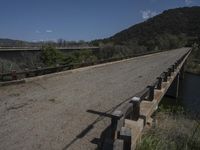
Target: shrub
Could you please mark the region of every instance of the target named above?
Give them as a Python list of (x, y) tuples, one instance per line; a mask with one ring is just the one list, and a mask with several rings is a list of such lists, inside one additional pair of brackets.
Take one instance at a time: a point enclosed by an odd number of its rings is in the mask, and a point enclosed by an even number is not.
[(42, 50), (41, 58), (44, 64), (49, 66), (53, 66), (57, 64), (62, 63), (64, 59), (64, 55), (58, 50), (51, 46), (44, 46), (43, 45)]

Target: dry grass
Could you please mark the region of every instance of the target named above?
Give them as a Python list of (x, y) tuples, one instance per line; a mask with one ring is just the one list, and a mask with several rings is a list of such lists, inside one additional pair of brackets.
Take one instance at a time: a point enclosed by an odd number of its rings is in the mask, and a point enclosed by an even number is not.
[(200, 123), (199, 121), (195, 119), (190, 119), (192, 118), (181, 109), (177, 109), (182, 111), (173, 112), (172, 110), (165, 109), (161, 108), (163, 109), (161, 110), (154, 115), (154, 121), (153, 127), (149, 130), (144, 131), (141, 142), (137, 145), (137, 150), (196, 150), (200, 149)]

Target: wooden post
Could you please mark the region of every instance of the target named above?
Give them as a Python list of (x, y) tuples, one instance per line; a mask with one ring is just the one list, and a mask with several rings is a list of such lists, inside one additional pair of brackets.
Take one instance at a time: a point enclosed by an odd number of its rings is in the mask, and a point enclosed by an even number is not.
[(139, 119), (140, 115), (140, 99), (141, 101), (140, 97), (134, 97), (131, 99), (131, 103), (133, 104), (133, 118), (132, 119), (136, 121)]
[(164, 75), (163, 82), (167, 82), (168, 78), (168, 72), (164, 72)]
[(17, 80), (17, 77), (16, 70), (12, 70), (11, 75), (12, 76), (12, 80)]
[(131, 148), (131, 129), (126, 127), (122, 127), (120, 131), (120, 137), (118, 137), (124, 141), (124, 147), (122, 147), (126, 150), (130, 150)]
[(157, 89), (160, 90), (162, 89), (162, 79), (163, 78), (159, 77), (156, 79), (158, 80)]
[(154, 99), (154, 92), (155, 86), (148, 86), (149, 90), (149, 93), (148, 100), (151, 101)]
[(112, 113), (111, 126), (111, 138), (114, 139), (118, 136), (116, 134), (117, 126), (120, 120), (123, 116), (123, 115), (122, 111), (117, 110)]

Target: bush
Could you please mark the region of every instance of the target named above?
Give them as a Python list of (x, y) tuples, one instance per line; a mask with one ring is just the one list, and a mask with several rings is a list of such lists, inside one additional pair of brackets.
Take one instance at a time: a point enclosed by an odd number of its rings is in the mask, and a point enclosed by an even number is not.
[(58, 50), (51, 46), (44, 46), (43, 45), (42, 50), (41, 58), (44, 64), (48, 66), (53, 66), (57, 64), (62, 63), (64, 59), (64, 55)]

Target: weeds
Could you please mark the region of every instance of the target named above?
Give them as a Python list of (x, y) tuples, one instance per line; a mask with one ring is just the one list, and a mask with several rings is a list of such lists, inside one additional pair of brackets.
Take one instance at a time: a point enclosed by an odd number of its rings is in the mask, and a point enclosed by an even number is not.
[(158, 110), (156, 113), (153, 117), (156, 123), (154, 123), (155, 127), (150, 129), (150, 130), (145, 131), (142, 137), (140, 142), (138, 144), (136, 149), (139, 150), (200, 150), (200, 121), (197, 119), (193, 119), (190, 114), (188, 114), (186, 110), (180, 105), (179, 101), (176, 101), (176, 103), (171, 103), (168, 98), (164, 101), (163, 101)]

